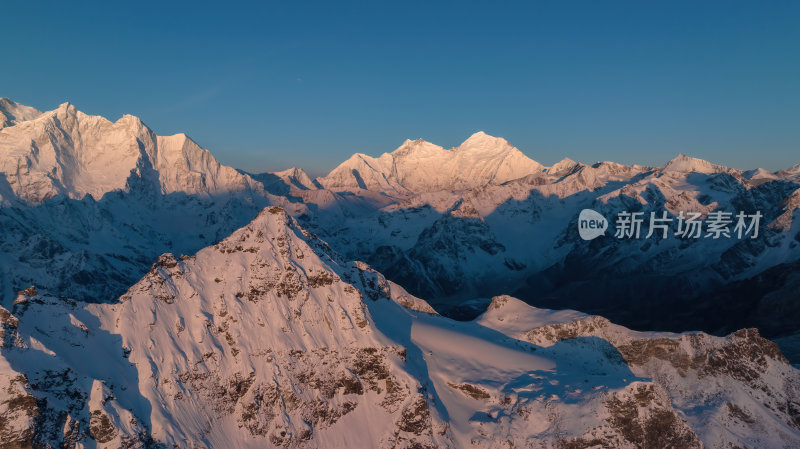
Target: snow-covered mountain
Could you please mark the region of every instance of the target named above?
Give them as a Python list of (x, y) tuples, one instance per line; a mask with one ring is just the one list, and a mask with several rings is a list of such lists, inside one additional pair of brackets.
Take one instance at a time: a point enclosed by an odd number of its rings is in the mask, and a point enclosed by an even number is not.
[(714, 164), (701, 159), (691, 157), (681, 153), (666, 164), (661, 171), (666, 172), (693, 173), (709, 174), (718, 173), (737, 173), (737, 170)]
[[(138, 119), (127, 115), (115, 123), (79, 112), (69, 103), (44, 114), (8, 101), (4, 109), (20, 119), (0, 131), (2, 177), (0, 219), (5, 229), (0, 256), (6, 304), (17, 291), (33, 283), (59, 294), (77, 295), (93, 301), (111, 301), (146, 271), (148, 261), (165, 251), (190, 253), (217, 240), (248, 221), (266, 204), (281, 204), (348, 258), (366, 260), (414, 293), (429, 299), (443, 310), (460, 307), (465, 298), (485, 298), (511, 292), (532, 303), (550, 307), (580, 307), (636, 327), (680, 330), (701, 327), (708, 331), (731, 332), (735, 327), (708, 327), (716, 306), (698, 298), (734, 282), (745, 282), (773, 267), (799, 259), (795, 200), (800, 184), (797, 167), (772, 173), (762, 170), (740, 171), (680, 154), (660, 168), (604, 162), (588, 165), (565, 159), (551, 167), (543, 167), (503, 140), (479, 132), (451, 151), (424, 141), (407, 141), (399, 149), (376, 158), (357, 154), (322, 178), (312, 179), (300, 168), (253, 176), (222, 165), (185, 135), (158, 137)], [(682, 211), (763, 211), (761, 239), (755, 241), (597, 240), (590, 244), (580, 241), (574, 228), (577, 212), (584, 208), (595, 208), (610, 218), (620, 210), (667, 211), (675, 216)], [(746, 311), (767, 292), (750, 290), (737, 313), (750, 318)], [(661, 310), (660, 314), (643, 311), (637, 294), (644, 285), (654, 290), (645, 308)], [(757, 321), (737, 321), (737, 326), (765, 326), (767, 320), (792, 320), (780, 313)], [(695, 312), (700, 303), (711, 316)], [(688, 291), (694, 295), (679, 306)]]
[[(500, 184), (485, 184), (476, 188), (407, 193), (369, 213), (353, 214), (349, 217), (323, 211), (302, 218), (304, 225), (321, 235), (347, 257), (365, 260), (416, 295), (424, 297), (442, 311), (463, 309), (464, 298), (487, 298), (509, 291), (535, 305), (554, 308), (573, 307), (604, 315), (633, 327), (679, 330), (700, 329), (723, 334), (744, 326), (777, 329), (800, 317), (759, 305), (770, 291), (755, 277), (772, 267), (800, 260), (800, 228), (794, 199), (800, 191), (800, 183), (791, 170), (774, 173), (736, 170), (680, 154), (660, 168), (604, 162), (586, 165), (566, 160), (535, 173)], [(762, 213), (758, 239), (682, 239), (674, 236), (680, 212), (699, 212), (703, 217), (714, 211)], [(621, 211), (668, 214), (673, 218), (669, 238), (618, 239), (613, 237), (614, 216)], [(577, 233), (577, 214), (584, 208), (598, 210), (611, 221), (611, 234), (592, 242), (582, 242)], [(785, 289), (783, 303), (790, 303), (800, 298)], [(352, 196), (364, 195), (365, 190), (351, 189)], [(725, 289), (734, 283), (752, 288)], [(757, 315), (750, 313), (755, 307), (766, 312)], [(640, 297), (643, 290), (648, 292), (646, 302)], [(387, 197), (395, 192), (380, 189)], [(486, 300), (470, 304), (486, 305)], [(726, 298), (719, 291), (731, 292)], [(644, 223), (642, 237), (648, 232)]]
[(82, 113), (68, 102), (44, 114), (8, 101), (2, 106), (15, 117), (13, 125), (0, 129), (0, 257), (0, 301), (8, 305), (18, 290), (33, 284), (59, 295), (67, 295), (91, 301), (112, 301), (144, 274), (153, 259), (164, 252), (190, 253), (219, 240), (249, 221), (267, 204), (282, 204), (299, 214), (304, 210), (301, 204), (289, 205), (288, 199), (268, 194), (260, 183), (230, 167), (223, 165), (184, 134), (159, 137), (136, 117), (127, 115), (115, 122)]
[(180, 192), (195, 195), (210, 195), (258, 189), (261, 185), (230, 167), (223, 166), (206, 150), (201, 148), (184, 134), (164, 137), (157, 136), (137, 117), (126, 115), (114, 123), (102, 117), (86, 115), (69, 103), (64, 103), (56, 109), (42, 114), (29, 114), (25, 120), (11, 121), (15, 125), (0, 129), (0, 171), (5, 175), (1, 193), (4, 204), (18, 199), (34, 205), (61, 194), (77, 200), (89, 195), (98, 200), (109, 192), (128, 189), (133, 179), (152, 184), (163, 194)]
[(504, 139), (490, 136), (478, 131), (457, 147), (449, 150), (423, 140), (408, 140), (394, 151), (375, 158), (362, 154), (356, 154), (336, 168), (326, 176), (318, 179), (319, 184), (329, 189), (354, 189), (377, 190), (396, 195), (443, 190), (458, 190), (492, 184), (498, 184), (542, 171), (542, 165), (530, 159)]
[(31, 120), (41, 115), (41, 112), (31, 107), (19, 104), (7, 98), (0, 97), (0, 129), (20, 123), (24, 121)]
[[(634, 327), (678, 330), (699, 329), (722, 334), (749, 326), (782, 331), (765, 335), (783, 338), (800, 316), (759, 305), (775, 295), (758, 276), (800, 259), (795, 198), (800, 188), (800, 171), (795, 167), (772, 174), (763, 170), (739, 171), (680, 154), (660, 168), (605, 162), (582, 164), (567, 158), (549, 168), (532, 161), (505, 140), (478, 133), (450, 151), (425, 141), (407, 141), (399, 149), (376, 158), (357, 154), (326, 176), (314, 180), (299, 168), (253, 176), (222, 165), (183, 134), (159, 138), (136, 117), (126, 116), (115, 123), (79, 112), (69, 103), (45, 114), (8, 101), (4, 105), (15, 123), (0, 130), (0, 180), (0, 223), (5, 231), (0, 238), (0, 267), (5, 305), (12, 302), (15, 292), (33, 284), (57, 294), (95, 301), (112, 301), (145, 272), (151, 260), (164, 252), (191, 253), (218, 240), (249, 221), (267, 204), (281, 205), (348, 258), (365, 260), (416, 295), (426, 298), (444, 313), (467, 317), (480, 312), (490, 297), (511, 292), (532, 304), (554, 308), (576, 307)], [(620, 210), (668, 212), (674, 216), (683, 211), (760, 211), (764, 214), (759, 240), (619, 240), (607, 237), (588, 243), (580, 240), (574, 227), (579, 210), (593, 207), (611, 219)], [(798, 296), (783, 289), (781, 304), (791, 304)], [(734, 303), (724, 315), (717, 312), (722, 305)], [(641, 289), (648, 288), (648, 301), (640, 301)]]
[(264, 188), (271, 193), (284, 196), (298, 194), (302, 194), (302, 191), (313, 190), (321, 188), (318, 182), (310, 177), (302, 168), (291, 168), (283, 171), (254, 174), (248, 174), (250, 177), (263, 184)]
[[(795, 364), (800, 360), (798, 273), (800, 254), (800, 169), (740, 171), (680, 154), (660, 168), (605, 162), (583, 164), (567, 158), (548, 168), (528, 158), (505, 140), (478, 133), (453, 150), (415, 140), (377, 158), (357, 154), (322, 178), (312, 179), (301, 168), (253, 175), (222, 165), (185, 135), (160, 137), (131, 115), (114, 122), (81, 113), (68, 103), (46, 113), (5, 100), (0, 101), (0, 286), (0, 447), (484, 447), (599, 448), (642, 447), (794, 447), (800, 445), (800, 374), (765, 335), (778, 341)], [(618, 211), (662, 212), (762, 211), (759, 239), (618, 239), (608, 236), (584, 243), (574, 225), (582, 208), (591, 208), (612, 220)], [(613, 322), (640, 329), (703, 330), (713, 333), (636, 332)]]
[(347, 262), (280, 208), (268, 207), (247, 225), (193, 256), (162, 255), (149, 272), (114, 304), (89, 304), (51, 296), (32, 288), (20, 293), (10, 310), (0, 308), (0, 417), (0, 441), (12, 447), (191, 447), (196, 448), (331, 447), (528, 447), (532, 448), (577, 447), (622, 448), (651, 447), (791, 447), (800, 444), (800, 372), (790, 366), (775, 345), (748, 329), (723, 338), (700, 334), (663, 334), (634, 332), (595, 316), (536, 309), (510, 297), (497, 297), (478, 321), (458, 322), (436, 315), (430, 307), (361, 262)]

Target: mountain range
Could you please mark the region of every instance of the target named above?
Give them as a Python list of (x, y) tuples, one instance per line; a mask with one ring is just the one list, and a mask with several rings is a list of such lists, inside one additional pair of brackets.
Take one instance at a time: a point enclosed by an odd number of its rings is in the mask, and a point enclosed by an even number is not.
[[(585, 164), (566, 159), (548, 168), (530, 159), (505, 140), (479, 132), (451, 150), (417, 139), (377, 158), (357, 153), (325, 176), (313, 179), (300, 168), (254, 175), (223, 165), (184, 134), (161, 137), (132, 115), (114, 122), (82, 113), (69, 103), (45, 113), (0, 98), (0, 278), (3, 282), (0, 323), (0, 447), (609, 447), (793, 447), (800, 444), (800, 373), (791, 363), (800, 361), (800, 304), (797, 300), (800, 259), (800, 165), (776, 172), (733, 169), (679, 154), (660, 168), (604, 162)], [(665, 238), (619, 239), (610, 234), (588, 242), (578, 237), (577, 214), (588, 207), (611, 219), (621, 211), (710, 214), (715, 211), (762, 213), (757, 239)]]

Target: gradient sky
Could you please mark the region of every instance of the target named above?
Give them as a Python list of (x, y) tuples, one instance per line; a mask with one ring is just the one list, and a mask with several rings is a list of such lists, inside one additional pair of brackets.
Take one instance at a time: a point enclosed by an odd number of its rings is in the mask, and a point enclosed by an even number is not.
[(409, 1), (349, 3), (292, 1), (257, 4), (226, 2), (3, 2), (0, 30), (0, 95), (47, 111), (68, 100), (84, 112), (115, 120), (125, 113), (136, 114), (160, 135), (186, 132), (224, 163), (252, 171), (274, 171), (298, 165), (317, 175), (327, 171), (356, 151), (374, 155), (393, 150), (407, 138), (422, 138), (450, 148), (479, 130), (506, 138), (530, 157), (548, 165), (566, 156), (586, 163), (601, 160), (659, 165), (681, 152), (738, 168), (764, 167), (773, 170), (800, 163), (800, 1), (679, 1), (657, 2), (564, 1), (524, 2)]

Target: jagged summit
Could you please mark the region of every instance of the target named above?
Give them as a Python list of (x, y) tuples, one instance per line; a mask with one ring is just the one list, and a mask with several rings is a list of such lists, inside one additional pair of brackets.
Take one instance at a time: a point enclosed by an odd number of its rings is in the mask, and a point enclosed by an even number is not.
[(269, 172), (254, 174), (245, 172), (240, 170), (241, 173), (246, 174), (263, 185), (265, 190), (270, 193), (276, 195), (294, 195), (303, 191), (319, 189), (320, 185), (313, 179), (301, 168), (293, 167), (285, 170), (274, 172)]
[(691, 172), (709, 174), (723, 172), (731, 172), (733, 169), (711, 163), (705, 160), (688, 156), (680, 152), (677, 156), (672, 159), (661, 169), (666, 172), (693, 173)]
[(490, 136), (482, 131), (472, 135), (460, 145), (450, 150), (423, 140), (407, 140), (392, 153), (385, 153), (376, 158), (361, 154), (356, 154), (335, 169), (328, 175), (317, 180), (327, 189), (353, 188), (384, 191), (400, 194), (412, 192), (429, 192), (448, 189), (455, 190), (471, 188), (489, 184), (498, 184), (543, 170), (541, 164), (528, 158), (504, 139)]
[[(412, 140), (408, 139), (396, 149), (388, 155), (394, 158), (406, 157), (413, 158), (422, 158), (440, 156), (444, 155), (449, 150), (420, 138)], [(370, 156), (358, 153), (356, 155), (360, 157), (368, 157)], [(385, 154), (380, 157), (387, 156)]]
[(554, 176), (565, 176), (571, 173), (577, 169), (583, 166), (583, 165), (569, 158), (565, 158), (545, 170), (547, 171), (547, 173)]
[(77, 108), (70, 102), (69, 101), (65, 101), (65, 102), (60, 104), (58, 108), (55, 109), (58, 111), (67, 111), (72, 113), (77, 112)]
[(777, 179), (778, 175), (763, 168), (757, 168), (750, 170), (744, 171), (742, 176), (747, 179), (756, 180), (768, 180)]
[(779, 177), (783, 177), (796, 178), (800, 177), (800, 163), (787, 169), (780, 170), (776, 173)]
[(137, 116), (125, 115), (114, 123), (102, 117), (84, 114), (67, 101), (55, 109), (38, 115), (28, 111), (27, 120), (0, 130), (0, 172), (5, 173), (12, 192), (17, 199), (34, 204), (57, 195), (64, 195), (77, 199), (89, 195), (97, 199), (114, 190), (126, 190), (132, 178), (155, 179), (157, 189), (165, 194), (177, 192), (206, 195), (257, 188), (253, 180), (230, 167), (223, 166), (206, 150), (200, 147), (184, 134), (162, 137), (155, 134)]
[(562, 167), (570, 167), (576, 165), (580, 164), (579, 163), (567, 157), (566, 157), (560, 161), (552, 166), (551, 168)]
[(484, 148), (511, 147), (510, 143), (505, 138), (492, 136), (482, 131), (477, 131), (469, 137), (457, 147), (453, 148), (456, 150), (472, 150)]
[(42, 114), (41, 112), (34, 108), (17, 103), (8, 98), (0, 97), (0, 129), (18, 124), (25, 121), (34, 119)]
[(301, 168), (291, 167), (293, 168), (273, 173), (289, 185), (300, 190), (313, 190), (319, 187), (317, 183)]

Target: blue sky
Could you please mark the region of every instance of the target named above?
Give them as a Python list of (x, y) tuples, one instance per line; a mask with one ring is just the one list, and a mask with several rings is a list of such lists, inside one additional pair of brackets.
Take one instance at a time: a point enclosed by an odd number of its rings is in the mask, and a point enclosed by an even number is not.
[(139, 116), (159, 134), (186, 132), (225, 163), (251, 171), (279, 170), (297, 165), (319, 175), (357, 151), (374, 155), (397, 148), (406, 138), (422, 138), (450, 148), (478, 130), (504, 137), (534, 159), (549, 165), (566, 156), (581, 161), (613, 160), (628, 163), (661, 164), (680, 152), (740, 168), (764, 167), (772, 170), (800, 163), (800, 2), (679, 1), (659, 2), (433, 2), (248, 2), (5, 2), (0, 35), (0, 95), (44, 110), (68, 100), (85, 112), (116, 119), (126, 112)]

